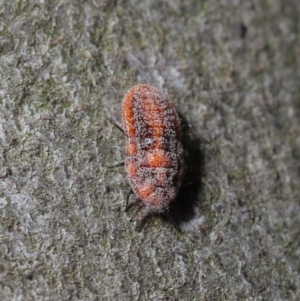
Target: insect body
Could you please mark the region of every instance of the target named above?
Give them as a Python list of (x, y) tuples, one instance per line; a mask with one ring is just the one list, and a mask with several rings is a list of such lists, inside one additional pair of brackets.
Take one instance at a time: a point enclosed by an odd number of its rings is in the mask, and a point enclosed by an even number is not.
[(175, 198), (181, 181), (182, 169), (182, 146), (180, 142), (180, 126), (179, 119), (174, 107), (161, 91), (153, 87), (146, 85), (138, 85), (133, 87), (125, 94), (122, 104), (122, 117), (123, 127), (126, 137), (126, 148), (125, 167), (129, 181), (133, 191), (142, 202), (156, 211), (160, 211), (166, 209), (171, 201)]

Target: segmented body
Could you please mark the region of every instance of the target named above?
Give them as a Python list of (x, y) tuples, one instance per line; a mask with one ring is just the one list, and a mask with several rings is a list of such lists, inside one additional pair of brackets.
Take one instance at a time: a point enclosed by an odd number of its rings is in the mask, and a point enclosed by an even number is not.
[(139, 199), (147, 205), (157, 210), (164, 210), (176, 196), (180, 183), (182, 171), (182, 146), (180, 142), (180, 124), (179, 119), (174, 107), (161, 91), (153, 87), (146, 85), (133, 86), (125, 95), (122, 104), (122, 115), (123, 127), (126, 137), (126, 148), (125, 167), (128, 177), (132, 189)]

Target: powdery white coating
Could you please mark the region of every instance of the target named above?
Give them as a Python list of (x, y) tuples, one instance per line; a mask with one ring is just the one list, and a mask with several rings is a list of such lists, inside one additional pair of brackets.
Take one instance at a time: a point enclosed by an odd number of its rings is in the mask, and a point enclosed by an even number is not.
[(167, 207), (168, 205), (176, 196), (180, 183), (182, 171), (182, 146), (180, 142), (180, 126), (179, 119), (174, 107), (162, 92), (155, 88), (145, 85), (133, 86), (125, 95), (122, 104), (122, 116), (123, 126), (126, 137), (126, 150), (125, 167), (131, 187), (136, 195), (147, 205), (156, 210), (161, 210)]

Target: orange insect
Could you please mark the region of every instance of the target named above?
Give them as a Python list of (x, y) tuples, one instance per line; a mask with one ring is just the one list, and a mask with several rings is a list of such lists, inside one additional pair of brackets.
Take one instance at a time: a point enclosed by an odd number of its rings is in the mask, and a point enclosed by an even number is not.
[(182, 145), (180, 141), (180, 125), (179, 118), (174, 107), (164, 94), (156, 88), (146, 85), (138, 85), (133, 87), (125, 94), (122, 104), (122, 117), (123, 127), (126, 138), (126, 146), (125, 169), (127, 173), (128, 179), (133, 191), (140, 200), (149, 208), (155, 211), (162, 211), (168, 208), (169, 203), (175, 198), (181, 182), (182, 170)]

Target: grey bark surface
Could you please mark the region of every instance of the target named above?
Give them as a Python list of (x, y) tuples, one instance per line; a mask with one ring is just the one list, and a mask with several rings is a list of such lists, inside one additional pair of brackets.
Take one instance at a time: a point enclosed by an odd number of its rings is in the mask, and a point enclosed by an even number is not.
[[(299, 0), (249, 1), (198, 1), (194, 0), (138, 1), (21, 0), (17, 1), (0, 1), (0, 300), (276, 300), (300, 300), (300, 117), (300, 45), (299, 28), (300, 4)], [(138, 221), (130, 222), (136, 206), (124, 213), (126, 195), (130, 189), (123, 167), (108, 168), (124, 159), (124, 136), (106, 118), (120, 123), (120, 105), (124, 93), (136, 83), (145, 83), (162, 89), (176, 107), (188, 132), (183, 131), (186, 165), (182, 189), (169, 216), (159, 215), (150, 217), (140, 227)]]

